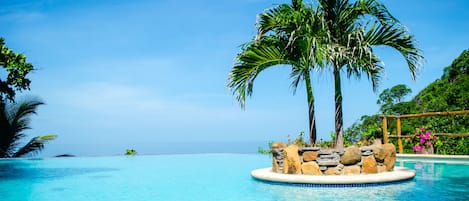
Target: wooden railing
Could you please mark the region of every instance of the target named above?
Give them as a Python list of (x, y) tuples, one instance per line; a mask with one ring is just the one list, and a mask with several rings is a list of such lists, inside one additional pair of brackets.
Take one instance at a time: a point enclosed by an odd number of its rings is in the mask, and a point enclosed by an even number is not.
[[(447, 116), (460, 115), (469, 114), (469, 110), (464, 110), (462, 111), (440, 112), (430, 112), (417, 114), (395, 115), (379, 115), (379, 117), (383, 119), (382, 122), (383, 139), (384, 143), (388, 143), (388, 137), (397, 137), (398, 141), (399, 153), (403, 153), (403, 149), (402, 140), (401, 138), (412, 138), (416, 135), (401, 136), (401, 119), (408, 118), (422, 117), (431, 116)], [(397, 135), (388, 135), (387, 122), (388, 117), (389, 118), (394, 118), (396, 119), (396, 123)], [(439, 136), (465, 137), (469, 137), (469, 134), (463, 134), (441, 133), (434, 133), (434, 135)]]

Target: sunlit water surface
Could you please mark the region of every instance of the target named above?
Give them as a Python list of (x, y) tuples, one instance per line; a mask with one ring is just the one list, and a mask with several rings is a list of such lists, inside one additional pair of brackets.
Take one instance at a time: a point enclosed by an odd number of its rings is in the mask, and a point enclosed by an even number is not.
[(397, 164), (417, 170), (417, 175), (413, 180), (395, 184), (375, 186), (338, 188), (326, 187), (308, 187), (281, 185), (275, 185), (254, 180), (250, 176), (250, 171), (258, 168), (269, 167), (271, 163), (269, 156), (252, 154), (182, 154), (176, 155), (136, 156), (132, 157), (117, 156), (113, 157), (65, 158), (51, 158), (39, 160), (0, 160), (0, 201), (7, 201), (88, 201), (92, 200), (109, 201), (161, 200), (166, 201), (231, 201), (262, 201), (343, 200), (469, 200), (469, 162), (457, 163), (449, 163), (434, 162), (426, 160), (398, 162)]

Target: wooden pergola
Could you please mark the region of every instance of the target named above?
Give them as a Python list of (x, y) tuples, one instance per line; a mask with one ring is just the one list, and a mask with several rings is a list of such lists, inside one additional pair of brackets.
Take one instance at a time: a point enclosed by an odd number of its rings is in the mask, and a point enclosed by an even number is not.
[[(384, 143), (388, 143), (388, 137), (396, 137), (398, 138), (398, 141), (399, 153), (403, 153), (403, 149), (402, 140), (401, 138), (406, 138), (415, 137), (413, 136), (401, 136), (401, 119), (408, 118), (424, 117), (429, 116), (449, 116), (460, 115), (469, 114), (469, 110), (464, 110), (462, 111), (438, 112), (430, 112), (417, 114), (395, 115), (379, 115), (379, 117), (383, 119), (382, 122), (383, 139)], [(394, 118), (397, 120), (396, 125), (397, 131), (397, 135), (390, 135), (388, 136), (387, 121), (388, 118)], [(468, 133), (464, 134), (442, 133), (434, 133), (434, 135), (439, 136), (465, 137), (469, 137)]]

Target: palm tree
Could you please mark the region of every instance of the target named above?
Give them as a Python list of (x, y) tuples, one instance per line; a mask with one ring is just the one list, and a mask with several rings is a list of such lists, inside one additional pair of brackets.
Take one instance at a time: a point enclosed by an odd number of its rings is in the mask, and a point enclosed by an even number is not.
[(228, 78), (229, 81), (228, 86), (236, 97), (242, 108), (245, 108), (245, 99), (252, 94), (253, 84), (257, 76), (263, 71), (268, 68), (276, 66), (289, 66), (292, 70), (290, 76), (293, 80), (291, 85), (294, 94), (301, 80), (305, 82), (309, 113), (310, 143), (315, 143), (316, 139), (316, 127), (314, 111), (314, 99), (311, 81), (311, 70), (316, 66), (321, 66), (320, 62), (324, 60), (319, 53), (322, 47), (318, 41), (323, 25), (317, 12), (312, 6), (306, 5), (300, 0), (292, 0), (292, 5), (282, 4), (272, 8), (261, 14), (257, 24), (258, 30), (256, 38), (244, 45), (241, 52), (236, 56), (236, 61)]
[(39, 105), (43, 105), (44, 103), (38, 100), (32, 99), (28, 99), (17, 103), (4, 101), (0, 103), (0, 158), (21, 157), (29, 154), (33, 154), (43, 149), (45, 142), (55, 139), (57, 135), (48, 135), (35, 137), (30, 140), (27, 144), (20, 148), (18, 148), (20, 139), (25, 137), (24, 131), (29, 129), (30, 117), (32, 114), (36, 114), (36, 110)]
[(378, 56), (374, 53), (373, 48), (377, 46), (386, 46), (397, 50), (406, 60), (412, 79), (415, 79), (417, 68), (423, 58), (420, 50), (416, 47), (414, 37), (408, 33), (407, 29), (398, 21), (393, 17), (384, 5), (375, 0), (359, 0), (355, 1), (345, 0), (318, 0), (320, 10), (323, 15), (328, 37), (322, 41), (327, 44), (327, 62), (333, 69), (335, 92), (335, 116), (336, 148), (343, 149), (343, 123), (342, 102), (341, 79), (341, 72), (344, 67), (348, 77), (355, 76), (359, 78), (363, 72), (372, 82), (373, 90), (377, 89), (378, 83), (383, 67), (380, 65), (381, 61)]

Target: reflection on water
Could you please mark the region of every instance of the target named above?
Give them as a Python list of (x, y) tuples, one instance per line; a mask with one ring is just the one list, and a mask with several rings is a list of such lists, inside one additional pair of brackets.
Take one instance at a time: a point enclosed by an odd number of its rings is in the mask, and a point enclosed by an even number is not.
[(434, 200), (435, 198), (439, 198), (443, 200), (469, 200), (469, 164), (452, 164), (423, 161), (425, 162), (406, 162), (406, 166), (416, 169), (416, 184), (419, 186), (416, 189), (415, 194), (419, 194), (422, 199)]
[(327, 187), (302, 187), (298, 185), (276, 185), (259, 181), (256, 182), (256, 187), (262, 191), (268, 191), (273, 200), (283, 201), (296, 200), (469, 200), (469, 164), (454, 164), (440, 163), (425, 161), (421, 162), (405, 161), (398, 161), (397, 165), (413, 169), (416, 171), (416, 177), (412, 180), (404, 182), (392, 184), (376, 186), (356, 187), (339, 187), (335, 188)]
[(56, 168), (36, 167), (32, 167), (26, 163), (22, 163), (17, 161), (10, 163), (5, 163), (7, 162), (0, 163), (0, 181), (11, 180), (24, 180), (47, 179), (62, 178), (62, 177), (93, 173), (100, 172), (114, 171), (119, 170), (114, 168)]

